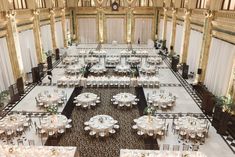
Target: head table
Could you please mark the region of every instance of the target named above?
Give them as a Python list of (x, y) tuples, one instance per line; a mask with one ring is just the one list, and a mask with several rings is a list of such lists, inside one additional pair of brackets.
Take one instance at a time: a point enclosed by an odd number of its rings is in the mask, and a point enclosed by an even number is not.
[(167, 151), (151, 150), (137, 150), (125, 149), (121, 149), (120, 152), (120, 157), (206, 157), (206, 155), (201, 152), (197, 151)]
[(0, 148), (0, 156), (3, 157), (79, 157), (79, 155), (76, 147), (63, 147), (45, 146), (19, 146), (1, 145)]

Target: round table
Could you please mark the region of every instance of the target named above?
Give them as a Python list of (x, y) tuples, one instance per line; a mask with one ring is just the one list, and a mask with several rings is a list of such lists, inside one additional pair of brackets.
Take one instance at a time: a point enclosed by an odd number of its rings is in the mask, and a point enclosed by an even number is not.
[(115, 69), (115, 71), (119, 72), (120, 73), (125, 73), (130, 71), (130, 66), (128, 65), (117, 65)]
[(99, 62), (99, 59), (96, 57), (88, 57), (86, 58), (85, 59), (85, 63), (95, 64)]
[(71, 73), (79, 73), (80, 71), (83, 67), (83, 66), (79, 64), (77, 65), (71, 65), (66, 68), (66, 72)]
[(95, 132), (96, 134), (97, 135), (102, 132), (103, 133), (107, 133), (111, 130), (113, 129), (115, 124), (119, 122), (118, 121), (113, 119), (111, 116), (107, 115), (97, 115), (93, 117), (87, 122), (86, 122), (87, 124), (90, 128), (90, 130)]
[(116, 64), (120, 62), (120, 59), (117, 57), (108, 57), (110, 58), (106, 58), (105, 62), (106, 60), (106, 64)]
[(90, 70), (90, 72), (100, 74), (106, 72), (106, 67), (105, 69), (104, 65), (97, 65), (93, 66)]
[(60, 129), (64, 129), (68, 123), (68, 120), (66, 116), (57, 114), (55, 115), (50, 115), (46, 117), (41, 120), (41, 128), (47, 132), (50, 131), (56, 132)]
[(60, 100), (62, 100), (60, 99), (64, 96), (62, 94), (56, 93), (44, 93), (46, 92), (40, 94), (39, 93), (38, 100), (44, 104), (44, 106), (50, 105), (51, 104), (55, 104)]
[(72, 57), (67, 57), (63, 59), (62, 62), (64, 64), (74, 64), (76, 62), (76, 58)]
[(160, 64), (162, 62), (162, 58), (160, 57), (151, 57), (147, 58), (147, 63), (152, 64)]
[(131, 64), (139, 64), (141, 61), (141, 59), (137, 57), (129, 57), (127, 60), (128, 63)]
[(135, 100), (136, 96), (130, 93), (120, 93), (112, 97), (116, 100), (115, 101), (119, 102), (118, 103), (118, 105), (123, 104), (124, 106), (133, 102), (135, 102)]
[(148, 66), (145, 65), (143, 66), (141, 66), (140, 71), (147, 74), (154, 74), (158, 71), (157, 70), (155, 66), (146, 65)]
[(150, 100), (153, 102), (154, 106), (159, 105), (167, 105), (173, 103), (175, 101), (174, 96), (170, 96), (166, 94), (165, 95), (159, 94), (154, 94), (150, 96), (149, 99)]
[(17, 129), (21, 129), (23, 132), (23, 127), (26, 126), (30, 125), (28, 124), (29, 118), (26, 117), (26, 116), (18, 114), (14, 114), (12, 115), (8, 115), (2, 119), (0, 121), (0, 133), (6, 132), (4, 133), (8, 134), (8, 131), (12, 132), (12, 133), (17, 131)]
[(96, 94), (92, 93), (83, 93), (74, 98), (79, 102), (77, 103), (80, 103), (82, 107), (87, 107), (89, 108), (92, 103), (96, 103), (96, 101), (98, 98), (98, 96)]
[(176, 125), (181, 129), (186, 131), (186, 133), (196, 133), (203, 132), (206, 128), (207, 125), (206, 124), (204, 119), (202, 119), (202, 120), (195, 117), (189, 116), (184, 116), (186, 117), (181, 117), (174, 121), (175, 125)]
[(140, 130), (144, 132), (145, 133), (152, 132), (156, 133), (163, 128), (165, 123), (164, 122), (162, 119), (158, 119), (157, 117), (152, 116), (148, 116), (144, 115), (146, 116), (142, 116), (137, 119), (134, 120), (134, 121), (136, 124), (138, 128), (138, 130)]

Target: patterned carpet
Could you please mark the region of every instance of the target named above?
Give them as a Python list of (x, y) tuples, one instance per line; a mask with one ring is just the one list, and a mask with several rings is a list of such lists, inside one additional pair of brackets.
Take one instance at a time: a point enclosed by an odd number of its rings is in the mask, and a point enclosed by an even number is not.
[[(133, 123), (133, 119), (139, 117), (139, 112), (138, 108), (133, 108), (129, 110), (121, 110), (116, 108), (110, 104), (110, 100), (112, 96), (118, 93), (123, 92), (129, 92), (135, 94), (135, 88), (123, 89), (112, 88), (98, 89), (86, 88), (81, 92), (90, 92), (95, 93), (101, 97), (101, 103), (94, 109), (86, 110), (75, 108), (72, 113), (71, 117), (73, 120), (73, 127), (71, 131), (62, 136), (58, 144), (60, 146), (77, 146), (80, 153), (80, 157), (118, 157), (120, 153), (120, 149), (124, 148), (135, 149), (142, 149), (146, 148), (144, 140), (140, 138), (138, 138), (136, 134), (132, 132), (131, 124)], [(120, 127), (120, 131), (115, 134), (114, 136), (103, 139), (99, 139), (91, 137), (83, 130), (84, 126), (83, 123), (89, 120), (93, 116), (100, 114), (106, 114), (111, 116), (119, 122)]]

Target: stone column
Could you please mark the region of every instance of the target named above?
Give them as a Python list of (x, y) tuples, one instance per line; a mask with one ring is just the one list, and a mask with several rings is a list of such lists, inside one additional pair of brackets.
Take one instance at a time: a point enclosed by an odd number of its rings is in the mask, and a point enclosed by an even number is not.
[(211, 36), (212, 24), (213, 14), (209, 11), (208, 10), (205, 14), (204, 24), (203, 31), (203, 38), (202, 45), (201, 49), (199, 62), (198, 67), (198, 69), (202, 69), (202, 73), (199, 75), (197, 74), (195, 82), (202, 82), (203, 84), (205, 77), (206, 71), (208, 60), (209, 54), (209, 50), (211, 42)]
[(35, 41), (36, 52), (38, 63), (42, 63), (43, 62), (42, 51), (42, 46), (40, 32), (40, 20), (39, 15), (40, 11), (38, 10), (34, 10), (33, 13), (34, 18), (33, 23), (33, 30)]
[(167, 29), (167, 10), (168, 9), (164, 8), (164, 12), (163, 23), (163, 30), (162, 39), (163, 41), (166, 40), (166, 35), (167, 31), (166, 33)]
[(68, 46), (67, 41), (67, 37), (66, 22), (65, 10), (64, 7), (61, 11), (61, 16), (62, 16), (61, 20), (62, 26), (62, 30), (64, 43), (64, 47), (67, 47)]
[(51, 9), (50, 12), (50, 22), (51, 28), (52, 42), (53, 49), (54, 51), (57, 47), (56, 43), (55, 28), (55, 14), (53, 9)]
[(185, 63), (187, 62), (188, 50), (189, 43), (190, 31), (191, 27), (190, 29), (190, 12), (191, 11), (187, 10), (186, 9), (184, 18), (183, 33), (182, 41), (181, 54), (180, 59), (181, 63)]
[(126, 33), (126, 37), (127, 39), (126, 38), (127, 43), (132, 42), (132, 25), (133, 25), (132, 21), (133, 13), (132, 14), (133, 9), (130, 7), (129, 6), (127, 13), (127, 24), (126, 28), (127, 26), (126, 31), (127, 31)]
[(103, 9), (102, 8), (98, 8), (98, 15), (97, 13), (98, 17), (98, 33), (99, 37), (98, 38), (100, 43), (103, 43), (104, 41), (104, 16)]
[(170, 46), (173, 46), (173, 51), (168, 50), (170, 51), (170, 55), (173, 55), (175, 42), (176, 32), (176, 10), (173, 10), (172, 15), (172, 31), (170, 43)]
[(22, 52), (20, 52), (20, 48), (18, 36), (17, 28), (15, 20), (15, 13), (13, 12), (11, 12), (6, 15), (7, 25), (7, 34), (6, 38), (8, 46), (9, 52), (9, 56), (12, 68), (13, 74), (15, 80), (20, 77), (22, 72), (23, 72), (23, 64), (18, 63), (20, 62), (19, 61), (22, 63), (22, 60), (20, 56), (18, 55)]

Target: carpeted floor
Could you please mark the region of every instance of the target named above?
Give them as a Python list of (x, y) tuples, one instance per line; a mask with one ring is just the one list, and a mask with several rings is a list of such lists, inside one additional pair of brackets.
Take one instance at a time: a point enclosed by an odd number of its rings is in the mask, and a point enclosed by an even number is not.
[[(72, 113), (71, 117), (73, 120), (73, 127), (71, 131), (63, 135), (60, 140), (58, 144), (60, 146), (77, 146), (78, 150), (80, 153), (80, 157), (118, 157), (120, 153), (120, 149), (124, 148), (135, 149), (142, 149), (146, 148), (145, 141), (137, 136), (132, 130), (131, 126), (133, 123), (133, 119), (139, 117), (139, 112), (138, 108), (133, 108), (129, 110), (120, 110), (111, 105), (110, 102), (111, 97), (116, 94), (122, 92), (129, 92), (135, 94), (135, 89), (133, 88), (126, 89), (108, 88), (100, 88), (94, 89), (90, 88), (86, 88), (81, 92), (91, 92), (100, 95), (101, 99), (101, 103), (94, 109), (86, 110), (75, 108)], [(113, 136), (112, 137), (108, 137), (104, 139), (99, 139), (91, 137), (83, 130), (84, 126), (84, 122), (89, 120), (93, 116), (102, 114), (111, 115), (114, 119), (118, 120), (120, 127), (120, 131)]]

